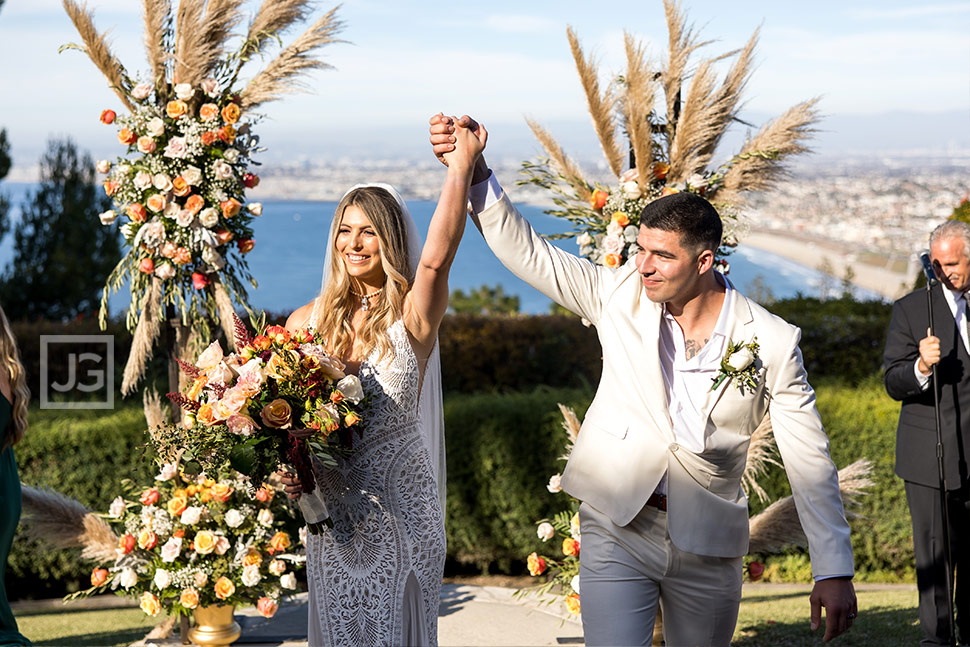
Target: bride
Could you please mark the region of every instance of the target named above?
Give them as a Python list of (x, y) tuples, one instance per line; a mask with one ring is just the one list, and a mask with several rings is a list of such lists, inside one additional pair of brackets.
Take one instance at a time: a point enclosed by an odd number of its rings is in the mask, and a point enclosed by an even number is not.
[[(448, 163), (446, 179), (421, 252), (417, 230), (400, 195), (390, 186), (379, 184), (357, 185), (338, 204), (329, 236), (324, 282), (320, 296), (291, 314), (285, 326), (292, 331), (311, 326), (325, 335), (330, 352), (345, 363), (345, 372), (358, 375), (369, 402), (362, 436), (354, 438), (354, 453), (332, 470), (315, 465), (316, 490), (305, 498), (316, 497), (328, 509), (332, 526), (308, 535), (309, 645), (436, 645), (437, 617), (445, 552), (445, 534), (443, 517), (444, 453), (437, 332), (448, 303), (448, 274), (462, 235), (473, 168), (485, 145), (488, 133), (481, 127), (476, 131), (463, 129)], [(283, 477), (290, 497), (300, 496), (302, 489), (294, 474)]]

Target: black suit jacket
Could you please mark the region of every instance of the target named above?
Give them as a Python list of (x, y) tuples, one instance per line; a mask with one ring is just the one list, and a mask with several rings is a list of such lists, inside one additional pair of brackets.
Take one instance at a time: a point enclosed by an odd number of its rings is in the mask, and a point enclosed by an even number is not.
[[(906, 295), (894, 303), (884, 356), (884, 382), (889, 396), (902, 402), (897, 432), (896, 455), (896, 474), (905, 480), (937, 488), (939, 481), (936, 451), (936, 429), (932, 383), (922, 391), (913, 369), (919, 355), (919, 341), (925, 337), (929, 322), (925, 288)], [(948, 490), (957, 489), (968, 482), (967, 454), (970, 449), (970, 356), (958, 334), (956, 323), (942, 292), (943, 287), (938, 284), (932, 288), (935, 334), (941, 342), (941, 359), (937, 369), (946, 483)]]

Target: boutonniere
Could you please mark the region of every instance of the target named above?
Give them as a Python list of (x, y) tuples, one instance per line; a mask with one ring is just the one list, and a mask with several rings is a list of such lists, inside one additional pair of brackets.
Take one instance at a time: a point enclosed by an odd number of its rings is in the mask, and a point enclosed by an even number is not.
[(713, 384), (710, 390), (715, 391), (725, 379), (733, 378), (736, 386), (742, 393), (746, 387), (754, 391), (757, 385), (757, 370), (754, 362), (758, 357), (759, 345), (755, 336), (749, 343), (735, 342), (729, 340), (726, 352), (721, 361), (717, 376), (712, 378)]

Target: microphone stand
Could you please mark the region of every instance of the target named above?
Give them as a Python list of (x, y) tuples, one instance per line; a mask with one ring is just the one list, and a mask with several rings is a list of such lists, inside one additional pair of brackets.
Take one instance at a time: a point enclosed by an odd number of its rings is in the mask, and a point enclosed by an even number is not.
[[(952, 573), (953, 573), (948, 513), (946, 480), (945, 476), (941, 416), (937, 372), (937, 363), (931, 367), (931, 383), (934, 395), (934, 404), (936, 435), (937, 442), (936, 449), (940, 494), (941, 516), (943, 537), (944, 561), (946, 581), (948, 617), (949, 630), (948, 639), (950, 647), (956, 647)], [(939, 282), (927, 255), (923, 254), (921, 258), (927, 278), (926, 289), (929, 324), (931, 336), (935, 330), (933, 311), (932, 290), (933, 285)]]

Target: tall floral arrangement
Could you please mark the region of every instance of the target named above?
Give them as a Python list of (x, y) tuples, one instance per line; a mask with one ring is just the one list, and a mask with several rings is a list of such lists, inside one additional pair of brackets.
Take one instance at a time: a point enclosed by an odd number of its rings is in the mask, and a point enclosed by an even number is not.
[(74, 0), (63, 0), (63, 5), (80, 34), (84, 45), (64, 45), (86, 52), (105, 77), (126, 112), (104, 109), (99, 120), (115, 128), (120, 151), (118, 160), (99, 162), (99, 170), (105, 174), (104, 189), (116, 206), (99, 217), (105, 225), (120, 219), (127, 252), (107, 280), (102, 300), (101, 323), (105, 325), (107, 296), (128, 283), (132, 295), (126, 323), (135, 336), (122, 384), (122, 392), (131, 393), (143, 375), (160, 332), (159, 323), (172, 313), (199, 338), (210, 336), (209, 321), (220, 321), (230, 341), (234, 303), (248, 310), (247, 285), (256, 287), (244, 257), (254, 246), (252, 219), (261, 214), (261, 204), (246, 201), (245, 190), (257, 185), (259, 178), (249, 170), (260, 147), (253, 127), (258, 121), (257, 107), (299, 88), (298, 77), (310, 69), (329, 67), (314, 56), (318, 49), (334, 40), (342, 24), (335, 17), (335, 9), (321, 16), (247, 81), (241, 81), (248, 64), (258, 56), (266, 55), (287, 29), (311, 17), (310, 0), (264, 0), (238, 42), (231, 46), (235, 29), (242, 21), (242, 0), (180, 0), (176, 10), (170, 0), (143, 0), (148, 71), (133, 77), (111, 51), (105, 36), (94, 27), (92, 12)]
[[(719, 256), (722, 260), (737, 244), (742, 231), (741, 212), (744, 192), (763, 190), (785, 174), (784, 161), (807, 150), (805, 143), (818, 119), (817, 98), (800, 103), (768, 123), (745, 142), (740, 151), (720, 166), (711, 166), (717, 147), (731, 123), (737, 122), (743, 91), (752, 73), (758, 30), (741, 49), (692, 64), (692, 55), (709, 42), (702, 42), (676, 0), (663, 0), (669, 37), (666, 59), (656, 66), (648, 59), (645, 46), (629, 33), (624, 36), (627, 70), (601, 87), (596, 61), (584, 53), (572, 27), (566, 33), (585, 94), (590, 115), (608, 165), (617, 180), (610, 187), (588, 182), (578, 164), (569, 158), (551, 134), (535, 121), (527, 121), (546, 154), (536, 162), (524, 162), (522, 184), (533, 184), (551, 190), (556, 208), (547, 212), (573, 222), (573, 232), (553, 237), (577, 237), (581, 254), (595, 263), (615, 268), (623, 264), (633, 252), (641, 209), (651, 200), (683, 190), (703, 195), (717, 207), (726, 228)], [(717, 61), (734, 57), (734, 63), (719, 83), (715, 67)]]

